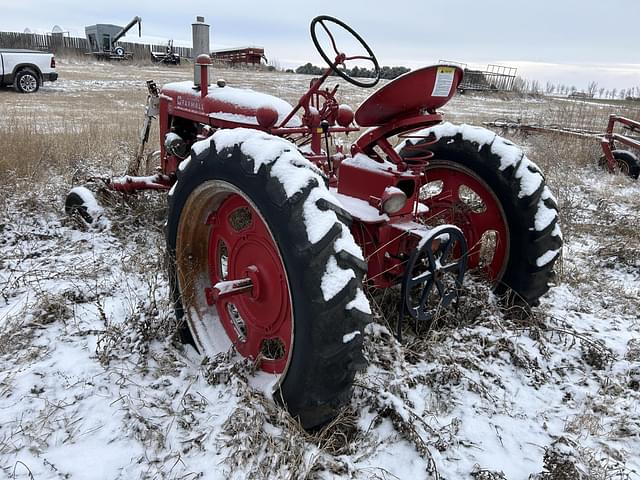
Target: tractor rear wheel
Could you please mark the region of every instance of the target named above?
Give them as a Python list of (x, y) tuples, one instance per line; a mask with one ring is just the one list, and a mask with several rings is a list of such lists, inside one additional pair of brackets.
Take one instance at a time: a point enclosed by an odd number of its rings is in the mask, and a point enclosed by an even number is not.
[(635, 155), (630, 152), (623, 150), (613, 150), (612, 153), (616, 163), (614, 171), (610, 169), (605, 155), (602, 155), (599, 160), (598, 165), (605, 170), (611, 173), (620, 173), (635, 179), (638, 179), (640, 175), (640, 163)]
[(167, 239), (177, 316), (184, 319), (195, 345), (203, 355), (212, 355), (234, 348), (241, 356), (254, 360), (262, 371), (272, 375), (273, 395), (307, 429), (330, 421), (350, 399), (354, 374), (366, 365), (362, 353), (362, 334), (371, 314), (361, 284), (366, 265), (349, 229), (341, 220), (346, 215), (327, 190), (320, 172), (299, 153), (296, 146), (282, 139), (251, 130), (220, 130), (210, 138), (196, 145), (178, 173), (178, 181), (170, 193)]
[(526, 157), (520, 148), (492, 132), (482, 128), (444, 124), (411, 135), (421, 140), (408, 140), (398, 148), (400, 155), (410, 163), (412, 157), (424, 158), (428, 150), (434, 154), (425, 170), (427, 183), (421, 190), (421, 200), (430, 208), (424, 219), (428, 224), (449, 223), (457, 225), (464, 233), (469, 248), (468, 269), (491, 280), (495, 292), (503, 297), (507, 305), (535, 306), (547, 291), (553, 274), (553, 265), (561, 253), (562, 237), (558, 223), (557, 205), (538, 167)]

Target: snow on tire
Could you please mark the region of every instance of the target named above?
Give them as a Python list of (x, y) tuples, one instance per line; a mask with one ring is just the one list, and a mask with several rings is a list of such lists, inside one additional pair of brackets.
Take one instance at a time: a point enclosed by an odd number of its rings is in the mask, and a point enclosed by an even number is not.
[[(173, 262), (171, 275), (177, 315), (185, 320), (197, 349), (207, 356), (235, 347), (239, 354), (259, 361), (262, 370), (275, 375), (274, 398), (285, 405), (305, 428), (317, 427), (332, 419), (350, 399), (355, 372), (366, 365), (362, 353), (362, 334), (372, 312), (361, 287), (366, 264), (347, 226), (341, 220), (346, 214), (328, 191), (321, 173), (301, 155), (296, 146), (283, 139), (249, 129), (221, 130), (192, 147), (191, 157), (180, 164), (177, 182), (170, 192), (167, 228), (167, 247)], [(250, 288), (230, 296), (214, 295), (214, 284), (223, 290), (236, 280), (250, 283)]]
[(78, 186), (71, 189), (67, 195), (65, 201), (65, 213), (71, 217), (75, 217), (80, 219), (87, 225), (96, 225), (103, 214), (103, 209), (99, 204), (93, 192), (86, 187), (82, 186)]
[[(397, 147), (403, 159), (424, 156), (426, 149), (435, 153), (426, 169), (427, 183), (423, 200), (431, 209), (427, 215), (430, 222), (439, 220), (455, 224), (462, 229), (470, 248), (469, 268), (479, 270), (493, 282), (495, 293), (505, 296), (506, 303), (534, 306), (549, 289), (549, 282), (553, 275), (553, 266), (560, 254), (562, 246), (562, 236), (558, 222), (557, 205), (539, 168), (513, 143), (483, 128), (445, 123), (414, 134), (422, 139), (408, 139)], [(424, 138), (432, 134), (432, 140)]]

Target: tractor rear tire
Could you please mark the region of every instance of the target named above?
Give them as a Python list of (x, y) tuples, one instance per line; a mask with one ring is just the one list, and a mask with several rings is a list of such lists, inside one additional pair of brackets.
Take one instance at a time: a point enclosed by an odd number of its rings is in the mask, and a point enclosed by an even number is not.
[(640, 175), (640, 163), (635, 155), (630, 152), (623, 150), (613, 150), (612, 153), (616, 163), (615, 171), (613, 172), (609, 168), (606, 156), (602, 155), (599, 160), (598, 165), (603, 169), (611, 173), (618, 173), (618, 172), (628, 176), (634, 179), (638, 179)]
[[(185, 320), (195, 346), (203, 354), (209, 356), (235, 348), (239, 354), (257, 362), (262, 370), (274, 375), (273, 397), (307, 428), (317, 427), (333, 419), (341, 408), (350, 401), (355, 372), (366, 366), (362, 351), (362, 335), (371, 313), (362, 289), (362, 279), (367, 266), (343, 219), (348, 217), (328, 191), (320, 172), (298, 152), (297, 147), (285, 140), (252, 130), (221, 130), (193, 147), (190, 157), (180, 165), (177, 182), (169, 195), (167, 240), (172, 288), (177, 317)], [(251, 291), (229, 297), (211, 297), (212, 287), (222, 281), (239, 280), (241, 276), (252, 279)]]
[[(434, 153), (425, 171), (428, 182), (437, 180), (442, 182), (442, 191), (422, 200), (431, 209), (425, 219), (453, 223), (462, 229), (470, 249), (469, 268), (478, 270), (492, 282), (493, 288), (507, 306), (517, 305), (526, 307), (538, 305), (540, 297), (548, 291), (554, 264), (560, 255), (562, 246), (562, 237), (558, 222), (557, 205), (538, 167), (513, 143), (483, 128), (451, 125), (447, 123), (411, 135), (425, 137), (432, 133), (438, 139), (434, 143), (424, 138), (416, 141), (408, 140), (397, 148), (402, 158), (424, 157), (428, 150)], [(493, 232), (494, 253), (487, 265), (481, 266), (479, 250), (487, 232)], [(461, 192), (463, 187), (481, 199), (484, 206), (474, 210), (463, 203)]]
[(16, 75), (14, 81), (14, 88), (17, 92), (22, 93), (33, 93), (37, 92), (40, 86), (40, 79), (37, 73), (31, 69), (26, 68), (19, 71)]

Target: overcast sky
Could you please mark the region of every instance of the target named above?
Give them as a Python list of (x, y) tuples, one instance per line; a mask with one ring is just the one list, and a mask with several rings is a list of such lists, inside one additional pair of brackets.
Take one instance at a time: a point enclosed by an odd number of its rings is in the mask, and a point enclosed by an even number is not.
[(404, 65), (413, 68), (446, 59), (481, 66), (491, 63), (517, 67), (521, 76), (542, 81), (562, 82), (583, 89), (591, 79), (608, 88), (640, 86), (640, 51), (637, 47), (640, 21), (640, 0), (509, 0), (416, 0), (374, 1), (354, 0), (294, 1), (202, 0), (111, 2), (84, 0), (0, 0), (0, 31), (22, 31), (26, 28), (41, 32), (49, 31), (56, 24), (76, 35), (83, 35), (83, 26), (98, 23), (125, 24), (136, 15), (143, 18), (143, 35), (165, 39), (174, 38), (179, 45), (191, 42), (190, 25), (197, 15), (203, 15), (212, 28), (211, 49), (252, 44), (263, 46), (267, 57), (281, 66), (296, 66), (311, 61), (319, 66), (322, 62), (315, 52), (308, 33), (310, 20), (319, 13), (336, 16), (349, 24), (367, 40), (382, 65)]

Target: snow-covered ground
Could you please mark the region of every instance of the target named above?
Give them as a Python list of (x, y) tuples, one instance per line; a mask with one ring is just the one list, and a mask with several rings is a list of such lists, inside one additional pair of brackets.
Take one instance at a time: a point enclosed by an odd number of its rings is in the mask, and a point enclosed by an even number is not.
[[(532, 316), (500, 310), (486, 286), (470, 282), (459, 310), (446, 315), (437, 329), (407, 338), (401, 346), (390, 333), (387, 320), (393, 321), (393, 293), (375, 298), (377, 321), (368, 327), (364, 342), (369, 369), (357, 377), (352, 403), (334, 423), (320, 432), (307, 433), (252, 385), (252, 364), (231, 362), (225, 355), (204, 359), (174, 340), (175, 319), (171, 308), (163, 257), (165, 200), (161, 195), (141, 195), (127, 203), (117, 200), (105, 209), (110, 221), (88, 231), (67, 220), (61, 208), (70, 173), (64, 171), (31, 189), (7, 187), (0, 202), (0, 478), (43, 479), (226, 478), (481, 479), (640, 479), (640, 183), (622, 177), (606, 175), (589, 165), (531, 141), (526, 154), (546, 168), (547, 181), (560, 203), (565, 246), (555, 285)], [(89, 103), (95, 90), (104, 90), (112, 108), (129, 108), (134, 116), (145, 94), (118, 98), (118, 90), (132, 88), (151, 73), (173, 81), (188, 78), (188, 70), (69, 64), (61, 69), (61, 81), (26, 99), (3, 90), (0, 95), (10, 113), (44, 101), (52, 117), (68, 102)], [(515, 117), (521, 112), (544, 111), (544, 102), (460, 97), (444, 108), (452, 119), (470, 121), (500, 113)], [(235, 85), (261, 89), (294, 102), (310, 77), (231, 71), (223, 73)], [(364, 96), (344, 86), (350, 102), (355, 107)], [(45, 124), (52, 118), (46, 112), (40, 121)]]

